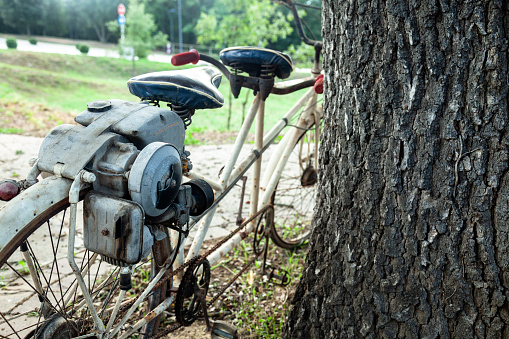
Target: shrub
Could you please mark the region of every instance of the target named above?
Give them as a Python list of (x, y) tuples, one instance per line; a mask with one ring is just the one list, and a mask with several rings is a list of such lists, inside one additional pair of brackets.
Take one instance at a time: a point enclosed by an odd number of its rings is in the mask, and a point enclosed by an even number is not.
[(16, 49), (17, 47), (17, 43), (16, 39), (11, 38), (7, 38), (9, 39), (6, 39), (6, 44), (9, 49)]
[(89, 46), (85, 44), (77, 44), (76, 47), (82, 54), (87, 54), (89, 51)]
[(294, 64), (299, 64), (300, 67), (311, 67), (314, 62), (314, 55), (315, 53), (314, 48), (303, 43), (296, 46), (294, 45), (289, 46), (288, 50), (284, 52), (291, 56), (292, 60)]
[(29, 38), (29, 40), (30, 44), (35, 45), (37, 44), (37, 39), (33, 38)]

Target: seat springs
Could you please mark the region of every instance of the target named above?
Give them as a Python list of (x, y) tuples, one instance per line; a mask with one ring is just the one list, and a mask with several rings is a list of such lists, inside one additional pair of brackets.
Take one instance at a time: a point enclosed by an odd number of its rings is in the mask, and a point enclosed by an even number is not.
[(234, 74), (237, 75), (240, 73), (246, 72), (247, 73), (244, 69), (243, 70), (242, 63), (236, 62), (235, 62), (229, 65), (231, 68)]
[[(160, 107), (160, 105), (159, 100), (155, 99), (151, 99), (149, 102), (149, 105), (154, 105), (152, 106)], [(143, 99), (142, 100), (143, 102)]]
[(189, 108), (180, 106), (172, 105), (171, 108), (182, 120), (186, 129), (192, 122), (192, 116), (194, 115), (195, 111), (194, 109)]
[(262, 79), (271, 79), (275, 77), (276, 66), (274, 65), (261, 65), (261, 69), (260, 76)]
[[(189, 108), (181, 106), (173, 105), (169, 103), (166, 105), (177, 114), (182, 120), (184, 124), (185, 130), (192, 122), (192, 118), (190, 118), (194, 115), (195, 111), (196, 110)], [(158, 99), (153, 99), (149, 101), (149, 104), (158, 107), (160, 107), (160, 103)]]
[(267, 97), (268, 97), (274, 85), (274, 82), (276, 66), (274, 65), (261, 65), (259, 83), (259, 88), (261, 96), (263, 101), (265, 101)]

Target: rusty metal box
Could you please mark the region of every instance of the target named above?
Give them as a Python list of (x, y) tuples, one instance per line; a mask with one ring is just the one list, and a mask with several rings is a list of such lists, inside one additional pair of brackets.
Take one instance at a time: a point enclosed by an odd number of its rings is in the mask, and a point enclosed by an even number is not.
[(90, 192), (85, 198), (84, 205), (84, 244), (87, 249), (95, 253), (99, 253), (108, 262), (121, 266), (128, 264), (135, 264), (148, 254), (153, 243), (153, 237), (147, 227), (144, 227), (144, 212), (140, 205), (134, 202), (94, 192)]

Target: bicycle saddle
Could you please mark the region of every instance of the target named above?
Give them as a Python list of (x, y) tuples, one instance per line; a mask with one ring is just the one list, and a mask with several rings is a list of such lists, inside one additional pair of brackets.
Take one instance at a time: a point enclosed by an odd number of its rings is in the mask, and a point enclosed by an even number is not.
[(236, 68), (240, 68), (251, 76), (258, 77), (261, 75), (262, 65), (270, 65), (275, 66), (275, 75), (279, 78), (284, 79), (288, 77), (293, 70), (292, 60), (289, 56), (280, 52), (264, 48), (250, 47), (233, 47), (224, 49), (220, 53), (220, 58), (224, 65)]
[(174, 105), (194, 109), (218, 108), (223, 106), (224, 99), (218, 88), (221, 81), (221, 73), (214, 68), (208, 67), (199, 67), (199, 68), (180, 70), (155, 72), (141, 75), (131, 78), (127, 83), (130, 92), (143, 100), (154, 100), (168, 102)]

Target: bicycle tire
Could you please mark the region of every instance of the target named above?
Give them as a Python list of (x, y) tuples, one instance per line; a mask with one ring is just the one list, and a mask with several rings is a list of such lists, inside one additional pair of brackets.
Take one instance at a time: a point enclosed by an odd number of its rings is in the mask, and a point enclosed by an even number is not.
[[(93, 323), (86, 306), (79, 305), (82, 299), (76, 294), (72, 296), (69, 281), (75, 282), (75, 278), (67, 262), (67, 240), (64, 229), (70, 213), (65, 213), (69, 207), (68, 196), (62, 196), (23, 227), (1, 252), (0, 261), (0, 275), (4, 284), (0, 290), (0, 300), (7, 300), (8, 293), (21, 288), (9, 285), (22, 283), (22, 290), (28, 287), (31, 291), (25, 293), (30, 296), (23, 299), (14, 307), (3, 308), (0, 312), (0, 336), (8, 338), (28, 337), (41, 338), (67, 338), (90, 333)], [(119, 269), (102, 261), (98, 258), (84, 277), (88, 287), (92, 286), (92, 293), (99, 314), (106, 327), (109, 311), (116, 301), (119, 291), (117, 280)], [(26, 261), (17, 249), (24, 245), (37, 268), (47, 305), (52, 303), (43, 310), (33, 281), (27, 273)], [(134, 313), (129, 322), (134, 323), (139, 319), (133, 319), (133, 316), (140, 318), (164, 298), (165, 288), (157, 300), (143, 301), (141, 310)], [(83, 269), (85, 262), (90, 262), (94, 254), (86, 250), (75, 255), (78, 266)], [(141, 329), (140, 337), (150, 337), (157, 333), (158, 327), (152, 327), (146, 334), (147, 327)], [(149, 260), (149, 274), (154, 273), (153, 260)], [(49, 246), (48, 251), (40, 250), (43, 240)], [(44, 257), (51, 253), (51, 262), (46, 263)], [(80, 200), (84, 198), (85, 190), (80, 196)], [(136, 278), (136, 274), (133, 274), (133, 284)], [(64, 302), (65, 298), (71, 298), (68, 302)], [(8, 203), (20, 203), (14, 200)], [(112, 268), (114, 273), (109, 274)], [(30, 197), (30, 192), (25, 197)]]
[(313, 143), (313, 147), (307, 150), (313, 149), (318, 150), (314, 143), (316, 142), (312, 136), (314, 132), (315, 124), (311, 123), (302, 133), (293, 147), (292, 152), (282, 172), (276, 188), (273, 193), (270, 201), (274, 208), (272, 214), (268, 216), (271, 228), (270, 235), (272, 241), (278, 246), (284, 249), (293, 250), (305, 244), (310, 235), (312, 227), (312, 221), (317, 189), (317, 182), (318, 170), (314, 160), (315, 156), (314, 152), (305, 152), (305, 155), (300, 148), (303, 143)]

